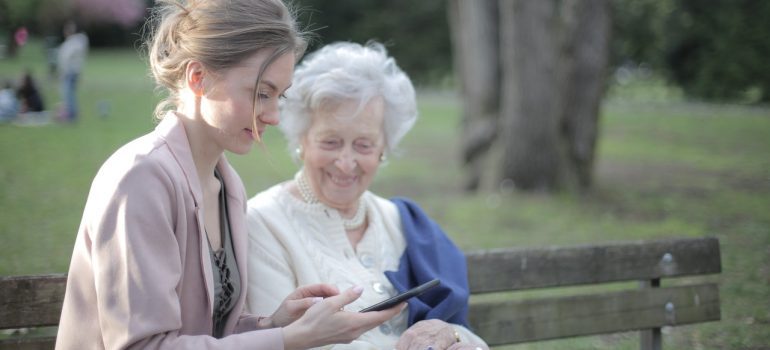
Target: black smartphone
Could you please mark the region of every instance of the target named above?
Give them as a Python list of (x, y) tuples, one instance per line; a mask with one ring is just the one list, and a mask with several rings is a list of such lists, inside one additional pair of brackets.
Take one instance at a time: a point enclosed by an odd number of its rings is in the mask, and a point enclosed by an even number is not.
[(418, 296), (431, 288), (436, 286), (440, 283), (439, 279), (434, 279), (430, 281), (383, 301), (363, 309), (359, 312), (379, 311), (387, 309), (392, 307), (412, 297)]

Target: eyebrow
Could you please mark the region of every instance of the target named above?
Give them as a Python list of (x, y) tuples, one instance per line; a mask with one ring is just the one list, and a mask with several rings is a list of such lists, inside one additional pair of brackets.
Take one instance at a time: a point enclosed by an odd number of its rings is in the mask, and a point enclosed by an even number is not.
[[(372, 132), (372, 133), (366, 132), (356, 136), (352, 141), (358, 140), (362, 138), (375, 142), (381, 137), (384, 138), (383, 133)], [(334, 128), (326, 128), (328, 129), (323, 129), (318, 132), (316, 136), (319, 138), (336, 137), (340, 137), (337, 132), (338, 130)]]
[[(279, 91), (276, 85), (272, 82), (268, 80), (262, 80), (261, 83), (266, 85), (270, 88), (275, 91)], [(279, 93), (283, 93), (290, 88), (292, 84), (289, 84), (284, 90)]]

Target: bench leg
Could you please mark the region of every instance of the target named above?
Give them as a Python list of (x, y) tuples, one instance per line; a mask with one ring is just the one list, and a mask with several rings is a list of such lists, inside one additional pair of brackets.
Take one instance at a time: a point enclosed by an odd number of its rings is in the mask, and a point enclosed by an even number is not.
[[(652, 329), (640, 331), (640, 350), (662, 350), (662, 336), (660, 328), (654, 328)], [(640, 288), (656, 288), (660, 287), (660, 279), (654, 279), (650, 280), (640, 281)]]
[(655, 328), (653, 329), (640, 331), (640, 350), (662, 350), (662, 343), (661, 328)]

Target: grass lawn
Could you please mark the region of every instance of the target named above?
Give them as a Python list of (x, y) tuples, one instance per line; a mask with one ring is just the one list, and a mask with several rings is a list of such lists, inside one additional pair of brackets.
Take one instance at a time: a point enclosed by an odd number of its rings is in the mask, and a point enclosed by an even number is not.
[[(603, 108), (594, 189), (585, 195), (553, 195), (509, 193), (488, 182), (483, 191), (473, 196), (460, 193), (461, 168), (458, 161), (459, 117), (458, 99), (449, 93), (420, 93), (421, 118), (403, 143), (403, 156), (393, 157), (381, 171), (372, 189), (385, 197), (406, 195), (420, 202), (464, 250), (506, 246), (560, 245), (670, 237), (719, 236), (722, 247), (723, 274), (711, 277), (721, 283), (722, 321), (663, 330), (666, 349), (759, 349), (770, 345), (770, 108), (685, 102), (675, 95), (661, 94), (661, 85), (640, 83), (612, 90)], [(80, 97), (82, 116), (75, 125), (20, 126), (0, 123), (0, 275), (37, 274), (66, 271), (90, 181), (103, 161), (120, 145), (154, 128), (151, 113), (157, 100), (143, 60), (130, 50), (92, 51), (81, 81)], [(278, 130), (268, 130), (264, 150), (257, 148), (247, 156), (229, 156), (251, 194), (290, 177), (297, 168), (290, 160)], [(0, 78), (17, 78), (24, 68), (31, 68), (43, 89), (47, 105), (54, 108), (58, 100), (57, 81), (46, 79), (42, 49), (35, 43), (23, 48), (17, 60), (0, 60)], [(521, 345), (511, 349), (638, 349), (636, 333), (619, 334)], [(488, 159), (489, 179), (494, 179), (498, 150)]]

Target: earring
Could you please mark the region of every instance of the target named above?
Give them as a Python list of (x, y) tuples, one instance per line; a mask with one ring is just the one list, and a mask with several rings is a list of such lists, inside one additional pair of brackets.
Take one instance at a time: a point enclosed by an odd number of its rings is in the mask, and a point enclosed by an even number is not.
[(384, 162), (387, 161), (387, 155), (386, 157), (385, 153), (382, 153), (379, 158), (380, 162)]
[(303, 150), (301, 144), (299, 147), (298, 145), (296, 149), (295, 150), (295, 155), (296, 155), (298, 159), (302, 159), (303, 155)]

